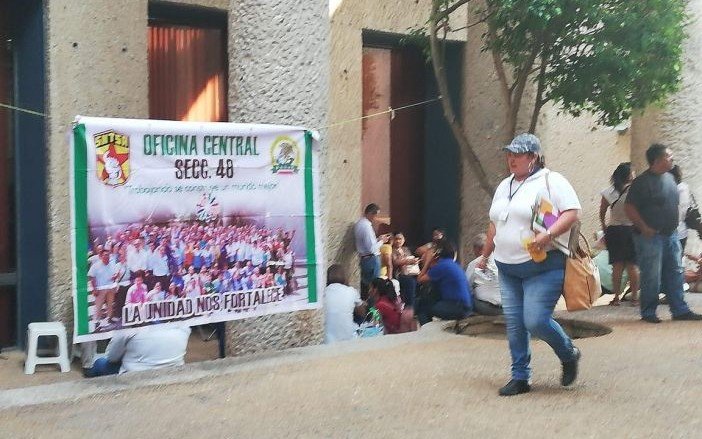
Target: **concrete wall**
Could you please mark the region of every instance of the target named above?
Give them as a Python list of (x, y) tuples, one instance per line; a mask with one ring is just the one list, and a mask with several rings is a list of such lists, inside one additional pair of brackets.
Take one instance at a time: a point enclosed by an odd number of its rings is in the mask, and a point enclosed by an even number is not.
[[(256, 122), (301, 125), (311, 128), (324, 127), (327, 122), (329, 87), (329, 33), (328, 4), (326, 0), (233, 0), (230, 15), (231, 24), (229, 38), (230, 62), (230, 120), (238, 122)], [(317, 310), (266, 316), (228, 324), (229, 343), (228, 350), (231, 355), (320, 343), (323, 339), (322, 310)], [(328, 174), (321, 175), (321, 206), (330, 199)], [(324, 136), (321, 142), (321, 158), (320, 169), (326, 169), (329, 140)], [(322, 238), (327, 236), (327, 216), (322, 214)]]
[(48, 152), (49, 280), (49, 313), (51, 319), (61, 320), (72, 327), (71, 265), (69, 182), (69, 148), (67, 134), (75, 115), (144, 118), (148, 117), (148, 72), (146, 36), (147, 18), (147, 0), (130, 0), (130, 7), (125, 7), (122, 2), (99, 0), (88, 2), (77, 2), (69, 0), (52, 0), (46, 3), (47, 65), (48, 124)]
[[(402, 0), (396, 1), (358, 0), (330, 0), (331, 34), (330, 73), (330, 100), (329, 121), (333, 123), (355, 119), (362, 115), (362, 52), (363, 46), (362, 33), (364, 29), (392, 33), (399, 35), (407, 34), (409, 29), (422, 26), (428, 19), (431, 4), (430, 0)], [(325, 214), (328, 218), (327, 241), (326, 251), (329, 261), (342, 264), (357, 275), (357, 261), (354, 254), (351, 226), (361, 216), (361, 190), (362, 174), (361, 157), (362, 130), (360, 121), (353, 121), (321, 132), (327, 140), (328, 158), (324, 172), (329, 185)], [(453, 14), (453, 28), (461, 28), (465, 20), (465, 7)], [(452, 39), (465, 40), (465, 30), (451, 35)]]
[(549, 106), (544, 112), (541, 125), (538, 133), (543, 143), (548, 167), (563, 174), (570, 181), (579, 197), (582, 207), (581, 219), (583, 224), (582, 232), (589, 240), (595, 231), (600, 230), (599, 219), (600, 191), (610, 185), (610, 176), (619, 163), (629, 161), (631, 136), (628, 131), (620, 133), (616, 130), (598, 125), (594, 117), (586, 115), (576, 118), (559, 114), (556, 108)]
[(675, 162), (682, 167), (685, 179), (693, 189), (702, 189), (702, 171), (698, 170), (699, 157), (702, 150), (702, 110), (702, 76), (700, 72), (702, 65), (699, 54), (702, 49), (702, 0), (689, 1), (688, 9), (691, 19), (687, 31), (688, 37), (684, 44), (682, 82), (680, 90), (672, 96), (663, 108), (653, 108), (644, 115), (634, 119), (634, 141), (632, 145), (632, 157), (645, 168), (644, 154), (649, 145), (654, 142), (661, 142), (671, 147), (675, 154)]
[[(702, 0), (691, 0), (688, 5), (688, 13), (691, 18), (687, 32), (688, 37), (684, 44), (682, 82), (680, 90), (670, 98), (665, 106), (648, 109), (645, 114), (635, 117), (632, 124), (632, 160), (640, 171), (646, 169), (645, 151), (653, 143), (658, 142), (669, 146), (674, 154), (674, 161), (683, 169), (683, 177), (699, 200), (702, 200), (702, 172), (699, 165), (702, 152), (702, 82), (702, 63), (699, 54), (702, 49)], [(701, 251), (702, 247), (695, 233), (689, 233), (690, 242), (687, 251)]]
[[(49, 119), (48, 140), (49, 179), (48, 183), (50, 283), (49, 301), (50, 318), (63, 321), (72, 328), (71, 266), (69, 192), (69, 153), (67, 133), (75, 115), (141, 118), (148, 118), (147, 0), (129, 0), (129, 8), (122, 2), (99, 0), (80, 2), (65, 0), (50, 0), (46, 9)], [(229, 11), (230, 90), (229, 103), (230, 120), (240, 122), (263, 122), (302, 125), (314, 128), (325, 125), (328, 106), (328, 5), (326, 1), (267, 1), (179, 0), (175, 3), (214, 7)], [(230, 324), (229, 352), (233, 354), (319, 343), (322, 339), (321, 311), (271, 316)]]

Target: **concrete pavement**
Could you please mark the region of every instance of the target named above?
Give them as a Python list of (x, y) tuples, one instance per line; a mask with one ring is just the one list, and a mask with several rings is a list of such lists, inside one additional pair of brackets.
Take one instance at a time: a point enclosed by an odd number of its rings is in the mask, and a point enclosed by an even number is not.
[[(9, 438), (118, 437), (156, 438), (229, 437), (606, 437), (696, 437), (701, 435), (702, 411), (699, 401), (702, 390), (702, 322), (664, 322), (656, 326), (638, 321), (636, 309), (625, 305), (620, 307), (600, 306), (586, 312), (563, 314), (567, 317), (593, 321), (614, 327), (611, 335), (575, 341), (583, 353), (580, 378), (571, 389), (559, 387), (560, 365), (548, 346), (541, 342), (533, 343), (533, 392), (508, 399), (497, 397), (497, 389), (509, 379), (507, 341), (456, 335), (443, 330), (447, 324), (436, 322), (416, 333), (359, 340), (332, 346), (315, 346), (260, 356), (195, 363), (182, 368), (0, 391), (0, 436)], [(702, 295), (686, 295), (692, 306), (702, 311)], [(660, 316), (668, 320), (667, 307), (660, 307)]]

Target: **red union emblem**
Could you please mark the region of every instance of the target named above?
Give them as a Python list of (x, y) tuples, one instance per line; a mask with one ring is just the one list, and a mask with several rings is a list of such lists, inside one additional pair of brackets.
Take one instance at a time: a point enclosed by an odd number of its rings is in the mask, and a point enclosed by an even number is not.
[(124, 184), (128, 179), (130, 174), (129, 157), (129, 137), (111, 130), (103, 132), (93, 135), (96, 151), (96, 171), (98, 179), (108, 186), (118, 186)]

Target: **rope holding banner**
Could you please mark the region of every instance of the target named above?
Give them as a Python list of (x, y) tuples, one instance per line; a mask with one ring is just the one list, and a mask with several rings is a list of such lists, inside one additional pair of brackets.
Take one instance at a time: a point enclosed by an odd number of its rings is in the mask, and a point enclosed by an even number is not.
[(25, 113), (38, 116), (45, 117), (49, 117), (44, 113), (43, 113), (23, 108), (10, 105), (2, 103), (0, 103), (0, 108), (5, 108), (11, 110)]
[[(410, 104), (395, 108), (389, 107), (387, 110), (371, 114), (364, 116), (333, 123), (318, 129), (322, 130), (345, 124), (367, 119), (387, 114), (390, 114), (390, 119), (394, 120), (396, 116), (396, 112), (402, 110), (439, 101), (443, 98), (440, 94), (434, 98), (411, 104)], [(47, 114), (27, 109), (6, 104), (0, 102), (0, 108), (5, 108), (11, 110), (25, 113), (42, 117), (49, 117)]]

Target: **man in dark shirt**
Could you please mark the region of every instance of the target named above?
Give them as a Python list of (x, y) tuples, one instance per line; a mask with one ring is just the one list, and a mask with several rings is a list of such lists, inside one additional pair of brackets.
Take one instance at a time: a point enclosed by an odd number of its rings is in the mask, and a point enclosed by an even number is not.
[(462, 319), (472, 313), (473, 305), (469, 284), (465, 273), (459, 264), (454, 261), (455, 253), (454, 247), (448, 241), (443, 240), (436, 244), (438, 255), (434, 257), (435, 252), (425, 252), (423, 268), (418, 277), (418, 282), (423, 283), (431, 282), (433, 288), (437, 290), (439, 298), (435, 303), (428, 303), (421, 301), (417, 310), (417, 316), (420, 324), (422, 325), (432, 321), (433, 316), (448, 320)]
[(634, 240), (639, 268), (641, 273), (640, 284), (641, 290), (640, 311), (642, 320), (651, 323), (658, 323), (662, 321), (657, 317), (658, 293), (662, 290), (666, 294), (672, 315), (674, 320), (702, 320), (702, 316), (691, 311), (683, 298), (683, 272), (680, 243), (677, 234), (679, 197), (676, 183), (669, 172), (673, 165), (673, 156), (665, 145), (654, 144), (645, 152), (649, 168), (633, 181), (626, 200), (625, 209), (635, 228)]

